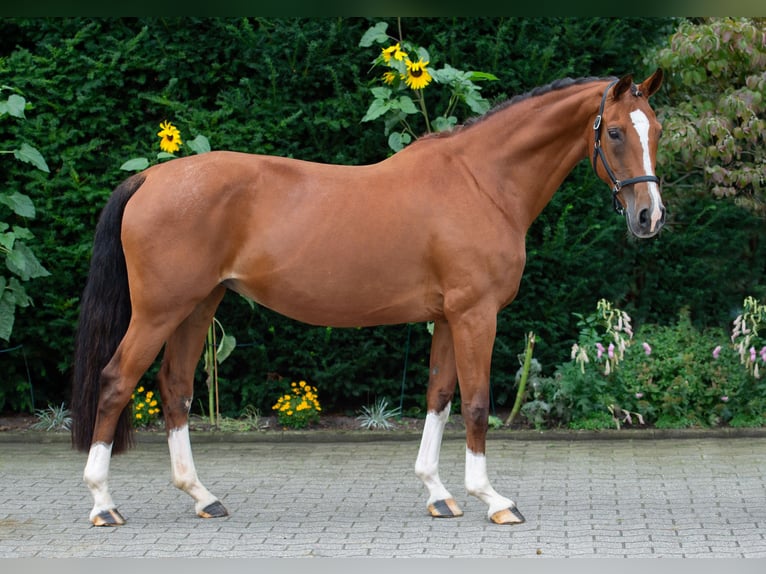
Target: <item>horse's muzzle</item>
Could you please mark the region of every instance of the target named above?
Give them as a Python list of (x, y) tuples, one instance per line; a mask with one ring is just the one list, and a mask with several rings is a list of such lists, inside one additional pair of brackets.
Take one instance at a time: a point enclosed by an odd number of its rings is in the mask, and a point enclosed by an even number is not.
[(664, 225), (666, 217), (666, 211), (664, 206), (660, 205), (658, 208), (654, 209), (645, 208), (640, 210), (636, 218), (628, 210), (628, 226), (631, 232), (638, 238), (649, 238), (655, 236)]

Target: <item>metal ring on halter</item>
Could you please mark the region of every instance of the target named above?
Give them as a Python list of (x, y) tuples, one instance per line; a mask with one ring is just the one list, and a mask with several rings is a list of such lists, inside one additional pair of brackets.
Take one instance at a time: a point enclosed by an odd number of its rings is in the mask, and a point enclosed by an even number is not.
[(594, 133), (594, 153), (592, 165), (594, 171), (598, 176), (597, 167), (597, 160), (600, 158), (606, 172), (613, 184), (612, 193), (613, 204), (616, 212), (623, 216), (624, 210), (616, 196), (623, 187), (637, 183), (644, 182), (652, 182), (659, 185), (660, 181), (658, 177), (654, 175), (643, 175), (627, 179), (623, 181), (618, 180), (609, 165), (601, 145), (601, 130), (604, 108), (609, 90), (620, 80), (614, 80), (605, 88), (601, 101), (599, 111), (596, 117), (593, 125)]

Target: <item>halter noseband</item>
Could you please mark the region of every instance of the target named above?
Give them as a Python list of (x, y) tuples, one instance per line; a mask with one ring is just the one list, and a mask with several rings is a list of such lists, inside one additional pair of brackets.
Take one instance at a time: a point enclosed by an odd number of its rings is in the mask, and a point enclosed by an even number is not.
[(601, 146), (601, 133), (602, 117), (607, 97), (609, 90), (620, 80), (613, 80), (606, 88), (602, 97), (598, 115), (597, 115), (593, 126), (595, 138), (594, 139), (594, 152), (592, 164), (594, 171), (598, 175), (596, 166), (599, 157), (610, 179), (614, 185), (612, 189), (612, 196), (614, 208), (617, 213), (621, 215), (624, 213), (624, 209), (617, 199), (617, 195), (622, 187), (641, 182), (653, 182), (659, 185), (660, 181), (658, 177), (654, 175), (644, 175), (627, 179), (623, 181), (618, 180), (609, 165), (606, 157)]

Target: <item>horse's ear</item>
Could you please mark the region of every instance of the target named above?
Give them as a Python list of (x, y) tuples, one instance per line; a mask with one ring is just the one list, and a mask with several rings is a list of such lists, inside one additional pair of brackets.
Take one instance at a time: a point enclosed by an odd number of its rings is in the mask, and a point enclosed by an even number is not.
[(616, 100), (633, 85), (633, 80), (631, 74), (624, 76), (613, 86), (611, 94), (612, 99)]
[(663, 77), (663, 71), (661, 68), (657, 68), (655, 72), (638, 86), (639, 91), (644, 94), (647, 98), (657, 92), (662, 83)]

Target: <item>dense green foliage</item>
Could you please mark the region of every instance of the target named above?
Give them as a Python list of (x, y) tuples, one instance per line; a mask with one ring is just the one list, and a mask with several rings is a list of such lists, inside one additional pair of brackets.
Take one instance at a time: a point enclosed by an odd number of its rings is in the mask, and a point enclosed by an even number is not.
[(697, 22), (683, 22), (664, 47), (652, 56), (663, 68), (670, 71), (665, 91), (669, 105), (664, 108), (662, 120), (667, 134), (658, 162), (662, 168), (678, 174), (687, 193), (708, 193), (720, 198), (729, 197), (742, 206), (762, 216), (766, 215), (766, 65), (765, 18), (710, 18)]
[[(22, 165), (3, 166), (3, 192), (25, 192), (37, 207), (36, 219), (25, 222), (35, 237), (32, 247), (51, 276), (32, 280), (27, 288), (35, 305), (19, 311), (9, 346), (23, 345), (37, 406), (68, 399), (73, 335), (97, 217), (112, 189), (128, 174), (118, 168), (129, 158), (156, 154), (159, 123), (170, 119), (188, 141), (205, 134), (213, 148), (272, 154), (333, 163), (360, 164), (378, 161), (391, 152), (381, 126), (362, 122), (378, 72), (370, 70), (376, 52), (358, 46), (362, 36), (377, 20), (358, 18), (288, 19), (254, 18), (136, 18), (122, 19), (0, 19), (0, 84), (14, 85), (33, 105), (24, 129), (49, 163), (51, 174), (32, 173)], [(536, 357), (547, 374), (569, 357), (569, 350), (578, 335), (576, 312), (587, 313), (598, 298), (608, 298), (630, 312), (637, 324), (669, 324), (686, 305), (695, 328), (726, 327), (735, 316), (745, 293), (764, 298), (766, 248), (763, 220), (733, 204), (665, 189), (669, 229), (651, 241), (638, 242), (628, 237), (624, 221), (612, 213), (609, 192), (584, 161), (568, 179), (529, 232), (527, 269), (516, 302), (501, 314), (493, 368), (492, 395), (497, 406), (513, 404), (513, 382), (526, 332), (537, 333)], [(323, 410), (356, 409), (383, 396), (409, 413), (423, 408), (430, 336), (423, 325), (354, 329), (329, 329), (299, 324), (229, 294), (216, 315), (240, 344), (220, 368), (222, 415), (237, 415), (248, 404), (266, 413), (294, 379), (316, 385)], [(666, 45), (678, 22), (669, 19), (559, 18), (405, 18), (401, 25), (408, 39), (427, 49), (434, 64), (493, 73), (499, 80), (482, 84), (482, 96), (494, 103), (561, 77), (620, 75), (631, 72), (643, 80), (657, 65), (644, 59), (653, 47)], [(0, 354), (4, 376), (0, 382), (0, 409), (25, 409), (26, 363), (18, 352)], [(0, 144), (18, 140), (20, 126), (0, 123)], [(204, 374), (199, 373), (197, 395), (205, 395)]]

